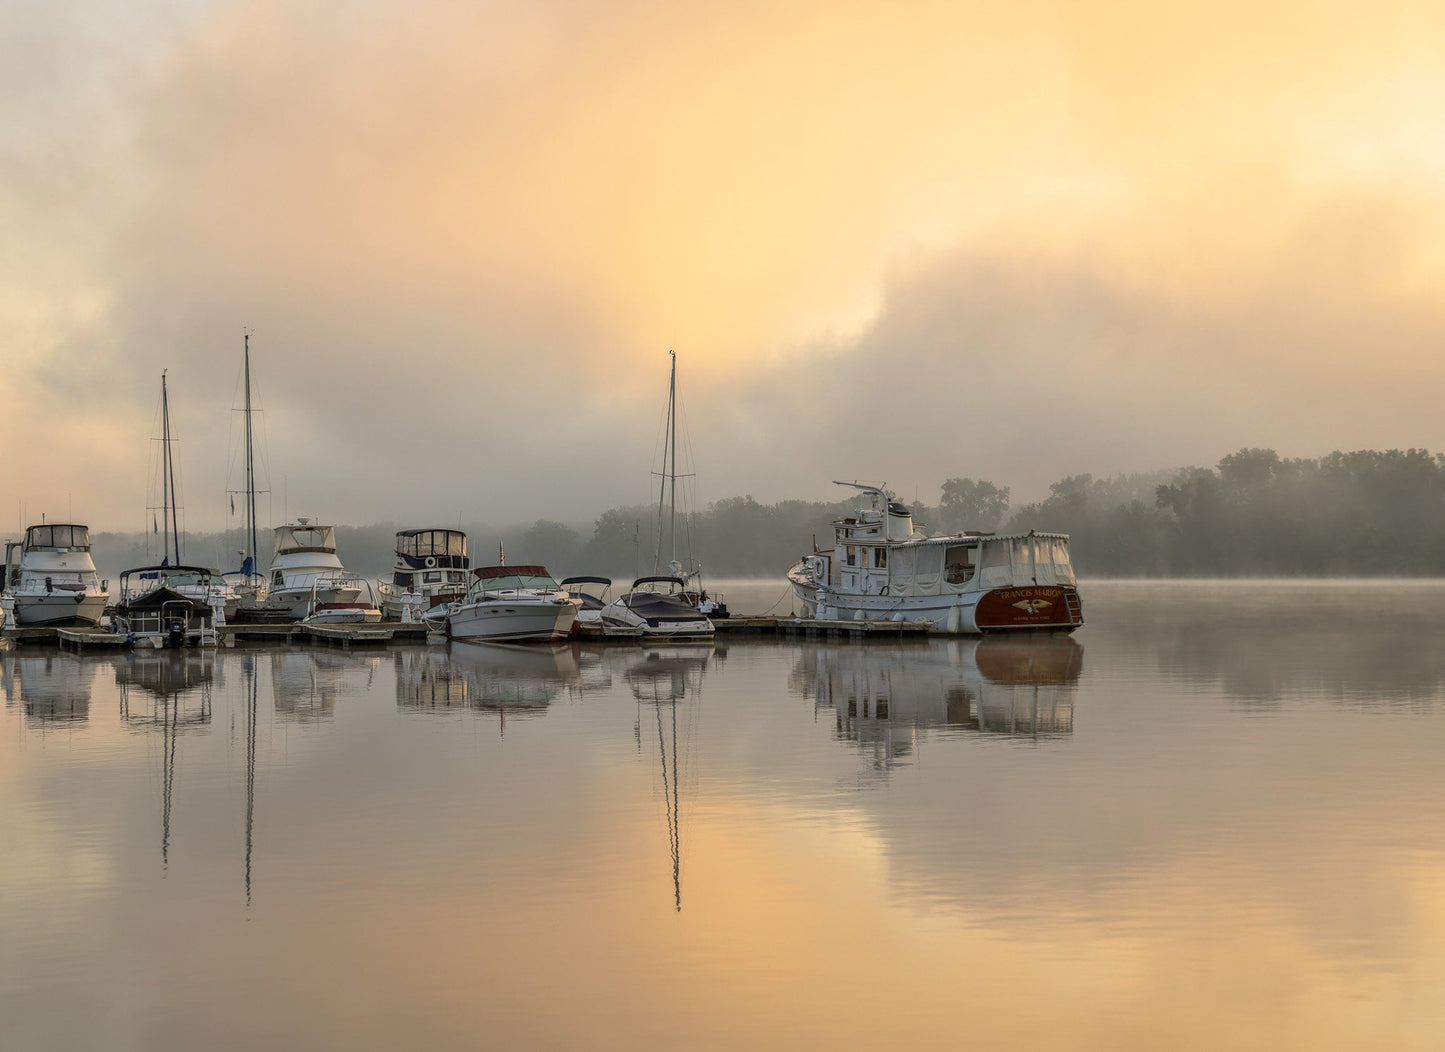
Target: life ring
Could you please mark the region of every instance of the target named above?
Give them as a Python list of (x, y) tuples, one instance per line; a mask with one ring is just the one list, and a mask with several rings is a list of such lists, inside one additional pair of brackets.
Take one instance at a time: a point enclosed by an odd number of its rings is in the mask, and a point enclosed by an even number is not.
[(425, 558), (425, 565), (429, 568), (434, 568), (437, 564), (437, 559), (433, 556), (429, 556)]

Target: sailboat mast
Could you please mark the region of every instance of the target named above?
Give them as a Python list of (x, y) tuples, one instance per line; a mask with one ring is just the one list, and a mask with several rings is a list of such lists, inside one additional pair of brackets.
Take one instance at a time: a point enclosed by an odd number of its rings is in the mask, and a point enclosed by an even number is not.
[(671, 560), (675, 564), (677, 555), (676, 540), (676, 409), (675, 403), (676, 389), (676, 351), (670, 351), (671, 359), (671, 367), (668, 416), (669, 414), (668, 430), (670, 441), (670, 512)]
[(172, 450), (172, 439), (169, 420), (168, 397), (165, 370), (162, 377), (163, 451), (163, 507), (162, 511), (163, 519), (168, 516), (166, 530), (169, 536), (163, 535), (163, 557), (167, 548), (173, 549), (175, 566), (180, 563), (176, 489), (174, 479), (174, 464)]
[(249, 353), (249, 333), (243, 335), (244, 343), (244, 363), (245, 407), (244, 411), (246, 454), (246, 513), (247, 517), (248, 553), (252, 573), (255, 573), (257, 549), (252, 418), (251, 385)]

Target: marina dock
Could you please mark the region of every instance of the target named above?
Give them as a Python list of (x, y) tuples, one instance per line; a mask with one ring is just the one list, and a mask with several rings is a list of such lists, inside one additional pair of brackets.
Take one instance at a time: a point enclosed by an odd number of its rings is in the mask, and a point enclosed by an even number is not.
[[(367, 624), (309, 625), (302, 623), (229, 623), (216, 630), (221, 646), (239, 643), (272, 643), (286, 645), (361, 646), (426, 644), (430, 633), (423, 623), (382, 622)], [(806, 619), (791, 617), (732, 617), (715, 621), (717, 638), (766, 637), (844, 639), (856, 641), (912, 639), (925, 640), (928, 626), (917, 621)], [(128, 635), (98, 627), (10, 627), (5, 628), (3, 638), (14, 646), (57, 646), (77, 651), (125, 648), (133, 643)], [(583, 625), (576, 638), (583, 642), (635, 646), (648, 642), (638, 637), (605, 637), (599, 628)]]

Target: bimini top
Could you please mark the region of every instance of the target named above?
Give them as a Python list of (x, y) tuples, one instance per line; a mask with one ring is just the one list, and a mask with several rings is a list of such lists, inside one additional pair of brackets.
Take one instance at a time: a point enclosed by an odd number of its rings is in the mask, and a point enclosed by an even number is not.
[(280, 554), (290, 552), (319, 552), (336, 553), (335, 527), (312, 524), (308, 519), (298, 519), (297, 523), (276, 527), (274, 531), (274, 554)]
[(25, 549), (44, 548), (90, 549), (89, 526), (73, 524), (44, 524), (29, 527), (26, 532), (24, 545)]
[(560, 583), (563, 587), (573, 584), (600, 584), (606, 586), (611, 586), (612, 580), (608, 578), (596, 576), (574, 576), (563, 579)]
[(658, 583), (667, 583), (675, 585), (681, 588), (686, 586), (686, 581), (682, 578), (670, 575), (662, 575), (658, 576), (646, 576), (635, 579), (632, 587), (635, 589), (645, 584)]
[(467, 537), (463, 531), (438, 527), (399, 530), (396, 534), (396, 550), (399, 555), (416, 557), (435, 556), (465, 556), (467, 552)]

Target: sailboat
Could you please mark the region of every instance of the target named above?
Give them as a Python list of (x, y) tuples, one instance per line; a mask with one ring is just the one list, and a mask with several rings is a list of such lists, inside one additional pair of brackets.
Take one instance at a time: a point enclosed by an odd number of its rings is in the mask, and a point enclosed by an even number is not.
[(322, 608), (355, 605), (366, 582), (347, 572), (336, 553), (335, 528), (303, 517), (273, 529), (273, 551), (269, 580), (258, 573), (257, 560), (256, 472), (255, 467), (252, 388), (248, 332), (244, 338), (245, 489), (242, 493), (245, 518), (246, 546), (240, 570), (229, 575), (241, 594), (240, 620), (292, 622), (303, 620)]
[(207, 566), (182, 564), (173, 447), (166, 375), (163, 370), (161, 381), (161, 458), (160, 462), (161, 502), (151, 513), (160, 512), (160, 520), (152, 523), (162, 535), (161, 563), (124, 570), (121, 574), (119, 596), (113, 614), (118, 628), (127, 631), (134, 641), (160, 646), (178, 646), (200, 642), (214, 642), (215, 612), (219, 608), (225, 616), (234, 615), (240, 597), (227, 586), (220, 571)]
[[(677, 536), (677, 363), (675, 351), (670, 351), (671, 364), (666, 427), (658, 507), (657, 545), (653, 575), (636, 578), (631, 589), (603, 608), (600, 618), (604, 624), (639, 630), (644, 638), (675, 640), (711, 639), (716, 630), (704, 607), (716, 606), (701, 587), (701, 571), (696, 565), (685, 570), (678, 559)], [(668, 524), (671, 543), (671, 557), (666, 575), (656, 572), (661, 561), (664, 513)], [(694, 579), (698, 582), (695, 588), (688, 583)]]
[[(244, 425), (245, 487), (239, 493), (242, 498), (246, 547), (239, 552), (243, 560), (239, 570), (227, 574), (228, 581), (241, 597), (241, 606), (249, 612), (257, 608), (267, 595), (266, 579), (257, 569), (257, 534), (255, 469), (251, 372), (249, 349), (249, 332), (243, 335), (244, 391), (243, 419)], [(233, 513), (236, 491), (231, 491)]]

